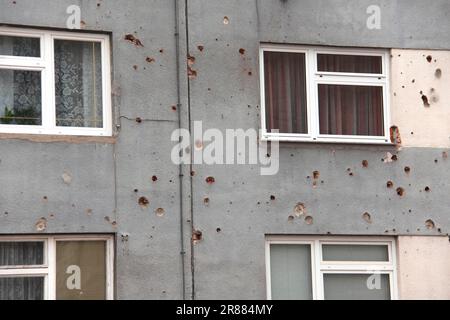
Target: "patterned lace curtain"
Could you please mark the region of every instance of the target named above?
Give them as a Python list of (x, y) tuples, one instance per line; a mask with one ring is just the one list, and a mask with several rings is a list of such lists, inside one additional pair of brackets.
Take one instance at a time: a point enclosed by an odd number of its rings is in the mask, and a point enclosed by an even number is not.
[[(0, 242), (0, 266), (3, 267), (41, 265), (44, 263), (44, 257), (43, 242)], [(44, 300), (44, 277), (38, 277), (10, 276), (12, 277), (0, 277), (0, 300)]]

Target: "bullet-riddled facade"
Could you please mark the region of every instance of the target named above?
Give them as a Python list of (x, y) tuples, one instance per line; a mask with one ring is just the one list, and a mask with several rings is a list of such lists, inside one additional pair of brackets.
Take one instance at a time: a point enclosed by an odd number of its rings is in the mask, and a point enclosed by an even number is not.
[[(370, 299), (450, 299), (448, 186), (450, 98), (450, 43), (447, 1), (312, 1), (248, 0), (244, 1), (80, 0), (10, 1), (0, 0), (0, 253), (0, 299), (324, 299), (364, 297)], [(259, 142), (279, 147), (279, 171), (276, 175), (261, 176), (260, 165), (178, 164), (173, 161), (174, 133), (180, 127), (194, 132), (195, 122), (201, 122), (203, 130), (251, 129), (260, 131)], [(192, 147), (182, 151), (189, 156), (206, 148), (208, 142), (192, 139)], [(76, 24), (79, 12), (79, 30), (67, 29)], [(319, 63), (326, 56), (336, 62)]]

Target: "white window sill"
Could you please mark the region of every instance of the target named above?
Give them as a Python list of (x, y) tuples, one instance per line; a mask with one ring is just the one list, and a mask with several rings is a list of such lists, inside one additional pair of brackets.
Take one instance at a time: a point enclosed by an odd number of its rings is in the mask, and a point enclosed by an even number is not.
[(329, 144), (352, 144), (356, 145), (360, 144), (369, 145), (378, 145), (395, 146), (387, 137), (366, 138), (350, 137), (346, 138), (324, 137), (320, 137), (316, 138), (300, 136), (291, 135), (287, 136), (279, 135), (263, 135), (260, 140), (268, 142), (272, 141), (279, 142), (287, 142), (306, 143)]

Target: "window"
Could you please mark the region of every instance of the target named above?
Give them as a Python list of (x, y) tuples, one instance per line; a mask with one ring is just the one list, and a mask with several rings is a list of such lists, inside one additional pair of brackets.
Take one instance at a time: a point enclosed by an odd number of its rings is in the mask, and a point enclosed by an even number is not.
[(339, 237), (332, 238), (318, 237), (313, 238), (295, 237), (269, 237), (266, 244), (267, 286), (269, 299), (278, 300), (383, 300), (397, 299), (395, 248), (395, 243), (394, 239), (352, 238), (346, 239)]
[(313, 47), (262, 45), (260, 49), (262, 121), (263, 140), (292, 141), (368, 143), (390, 143), (389, 126), (389, 53), (385, 50), (341, 49)]
[(0, 132), (7, 133), (108, 136), (112, 136), (112, 122), (109, 36), (99, 35), (78, 33), (46, 31), (0, 27)]
[(114, 254), (112, 237), (105, 236), (61, 237), (0, 237), (0, 300), (113, 300), (113, 264)]

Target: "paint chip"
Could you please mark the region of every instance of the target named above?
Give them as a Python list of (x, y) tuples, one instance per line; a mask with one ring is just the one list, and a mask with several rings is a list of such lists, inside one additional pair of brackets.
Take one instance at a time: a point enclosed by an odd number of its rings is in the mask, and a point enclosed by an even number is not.
[(71, 174), (66, 171), (65, 171), (62, 176), (62, 178), (64, 182), (66, 185), (70, 185), (71, 184), (73, 179), (71, 175)]

